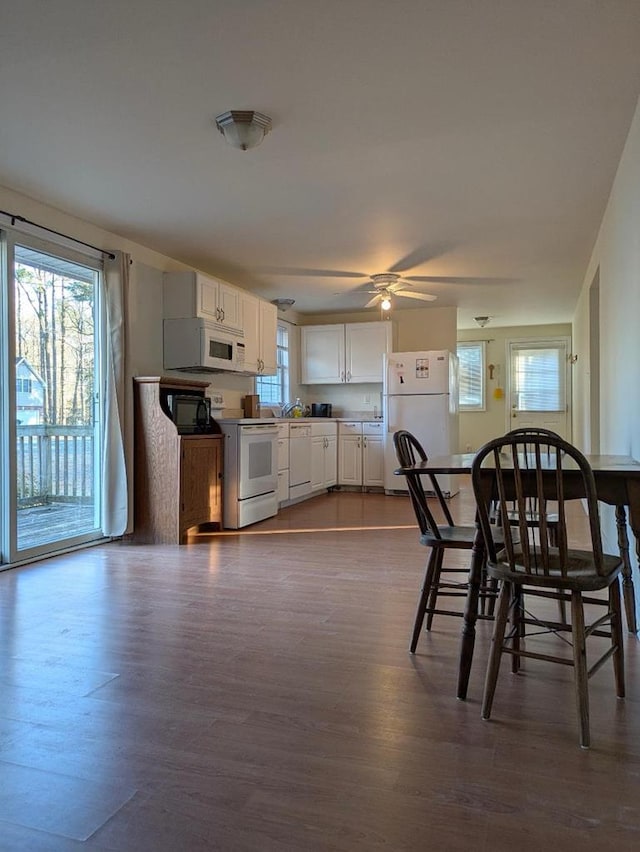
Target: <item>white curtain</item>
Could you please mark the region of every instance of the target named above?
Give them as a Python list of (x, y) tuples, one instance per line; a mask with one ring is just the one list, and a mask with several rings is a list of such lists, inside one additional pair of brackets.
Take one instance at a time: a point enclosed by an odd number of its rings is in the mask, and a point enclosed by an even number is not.
[(129, 287), (129, 276), (130, 258), (128, 254), (115, 252), (115, 259), (106, 258), (104, 264), (106, 327), (105, 393), (102, 472), (102, 529), (105, 536), (120, 536), (127, 531), (129, 506), (127, 472), (125, 453), (125, 416), (127, 409), (125, 312)]

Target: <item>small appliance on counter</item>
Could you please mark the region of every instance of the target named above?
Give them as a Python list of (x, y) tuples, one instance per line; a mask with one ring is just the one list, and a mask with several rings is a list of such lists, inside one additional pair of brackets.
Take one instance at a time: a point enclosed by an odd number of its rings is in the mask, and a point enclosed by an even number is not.
[(325, 417), (329, 418), (332, 417), (332, 403), (311, 403), (311, 417)]
[(175, 424), (179, 434), (206, 434), (214, 431), (210, 410), (210, 400), (203, 395), (176, 393), (166, 395), (171, 418)]

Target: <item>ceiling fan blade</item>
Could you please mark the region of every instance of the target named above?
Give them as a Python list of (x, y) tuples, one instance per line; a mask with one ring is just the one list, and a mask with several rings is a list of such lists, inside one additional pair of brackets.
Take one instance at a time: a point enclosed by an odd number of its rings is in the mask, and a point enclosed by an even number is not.
[(373, 298), (369, 300), (364, 307), (367, 308), (371, 307), (377, 303), (381, 298), (381, 294), (376, 294)]
[(415, 276), (403, 276), (404, 280), (412, 282), (437, 283), (460, 285), (478, 284), (487, 285), (494, 285), (515, 283), (515, 279), (503, 277), (479, 277), (457, 276)]
[(429, 302), (437, 299), (437, 296), (429, 294), (406, 290), (395, 290), (393, 295), (407, 298), (411, 298)]
[(367, 278), (368, 274), (349, 271), (324, 269), (266, 266), (254, 269), (257, 273), (262, 274), (289, 275), (303, 277), (326, 277), (349, 278)]
[(395, 273), (401, 273), (420, 266), (441, 256), (448, 253), (455, 247), (453, 243), (442, 242), (429, 245), (422, 245), (406, 255), (391, 266), (388, 271)]

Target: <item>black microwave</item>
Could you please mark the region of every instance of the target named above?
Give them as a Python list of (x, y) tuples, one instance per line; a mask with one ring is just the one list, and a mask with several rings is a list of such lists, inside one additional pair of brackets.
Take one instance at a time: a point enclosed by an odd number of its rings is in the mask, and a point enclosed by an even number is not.
[(210, 416), (210, 401), (207, 397), (183, 394), (174, 394), (169, 397), (169, 405), (171, 416), (179, 434), (200, 434), (212, 432)]

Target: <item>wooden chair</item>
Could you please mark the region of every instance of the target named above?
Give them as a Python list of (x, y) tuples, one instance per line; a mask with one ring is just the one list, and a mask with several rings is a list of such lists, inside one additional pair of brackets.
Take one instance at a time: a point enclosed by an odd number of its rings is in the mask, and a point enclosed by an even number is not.
[[(502, 654), (507, 653), (517, 658), (530, 657), (573, 666), (576, 698), (580, 727), (580, 744), (584, 749), (590, 745), (588, 680), (611, 655), (613, 662), (617, 696), (623, 698), (625, 692), (619, 576), (622, 563), (621, 557), (603, 554), (594, 477), (588, 462), (578, 450), (556, 435), (506, 435), (491, 441), (478, 451), (472, 466), (472, 482), (478, 508), (478, 516), (487, 549), (487, 574), (500, 582), (500, 593), (483, 698), (482, 719), (490, 717)], [(510, 608), (520, 609), (519, 595), (524, 587), (552, 598), (571, 598), (571, 626), (551, 623), (551, 631), (571, 630), (573, 654), (572, 660), (557, 655), (528, 652), (522, 647), (519, 616), (512, 616), (509, 634), (505, 637)], [(567, 504), (572, 500), (584, 500), (589, 521), (590, 549), (569, 549), (566, 516)], [(589, 625), (585, 624), (583, 593), (608, 589), (607, 612)], [(505, 525), (502, 529), (503, 539), (496, 542), (496, 526), (490, 523), (490, 507), (494, 500), (505, 515), (510, 501), (515, 501), (519, 516), (518, 526)], [(609, 636), (611, 641), (610, 647), (591, 667), (587, 668), (586, 641), (590, 635)], [(546, 507), (550, 500), (557, 504), (557, 547), (550, 546), (546, 518)], [(540, 510), (540, 535), (536, 536), (526, 519), (531, 503)], [(608, 623), (611, 629), (602, 629)]]
[[(531, 436), (535, 435), (560, 438), (558, 434), (550, 430), (542, 428), (519, 428), (510, 431), (505, 435), (510, 436)], [(546, 524), (549, 543), (553, 546), (557, 546), (557, 537), (558, 519), (556, 514), (552, 512), (546, 512)], [(539, 507), (531, 500), (527, 512), (526, 520), (528, 525), (533, 528), (540, 528), (540, 518)], [(518, 526), (519, 522), (519, 517), (517, 508), (513, 505), (507, 515), (507, 519), (511, 525)]]
[[(444, 519), (444, 524), (437, 523), (429, 507), (421, 476), (406, 475), (408, 489), (420, 532), (420, 543), (430, 549), (416, 614), (409, 652), (414, 654), (425, 617), (427, 617), (426, 629), (430, 631), (434, 615), (462, 616), (462, 611), (441, 609), (437, 606), (439, 596), (467, 598), (469, 567), (445, 569), (445, 573), (461, 573), (466, 577), (464, 582), (454, 582), (442, 579), (444, 554), (447, 549), (472, 550), (477, 530), (475, 526), (463, 526), (455, 524), (435, 475), (426, 474)], [(407, 467), (420, 460), (427, 461), (427, 456), (422, 446), (412, 433), (402, 430), (394, 433), (393, 440), (397, 459), (400, 467)], [(484, 596), (489, 595), (494, 604), (496, 595), (495, 589), (492, 596), (489, 590)]]

